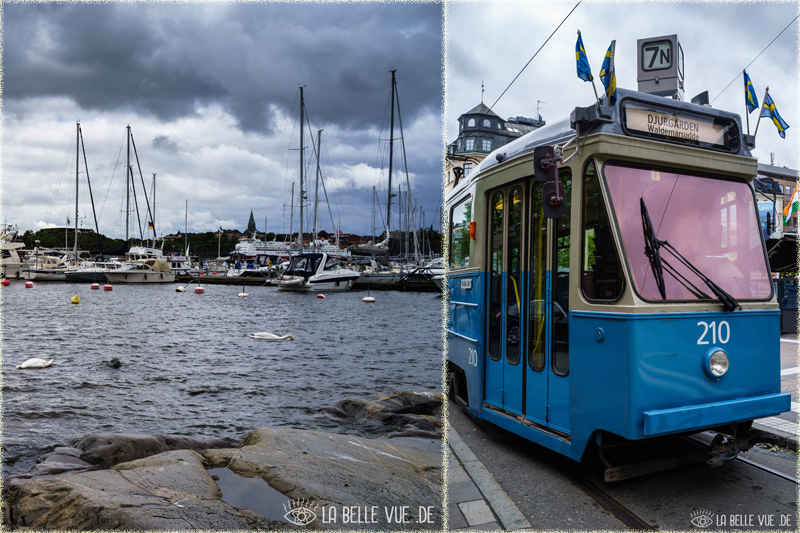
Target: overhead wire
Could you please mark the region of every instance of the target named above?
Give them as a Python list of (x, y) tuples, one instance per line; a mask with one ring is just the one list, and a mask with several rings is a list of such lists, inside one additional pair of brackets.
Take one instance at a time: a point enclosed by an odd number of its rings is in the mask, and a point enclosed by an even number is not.
[(490, 108), (494, 108), (494, 107), (514, 83), (553, 36), (575, 10), (583, 2), (580, 0), (578, 2), (566, 16), (529, 60), (525, 65), (501, 94)]
[[(745, 70), (751, 66), (772, 44), (800, 17), (800, 15), (797, 15), (766, 47), (746, 66), (742, 69)], [(737, 80), (740, 74), (738, 72), (735, 77), (731, 81), (710, 103), (712, 104), (717, 99)]]

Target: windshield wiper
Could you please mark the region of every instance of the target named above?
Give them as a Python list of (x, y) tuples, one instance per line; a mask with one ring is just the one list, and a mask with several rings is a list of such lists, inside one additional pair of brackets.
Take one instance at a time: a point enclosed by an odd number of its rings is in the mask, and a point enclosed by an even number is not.
[(645, 244), (645, 254), (648, 258), (659, 292), (663, 300), (666, 300), (665, 285), (663, 275), (663, 268), (659, 251), (660, 243), (657, 238), (645, 203), (643, 197), (640, 200), (641, 214)]
[(662, 298), (666, 300), (663, 275), (663, 269), (659, 249), (663, 247), (680, 262), (706, 284), (723, 305), (723, 311), (730, 312), (742, 308), (734, 297), (725, 291), (690, 262), (667, 241), (657, 239), (643, 196), (640, 201), (645, 241), (645, 253), (648, 257)]

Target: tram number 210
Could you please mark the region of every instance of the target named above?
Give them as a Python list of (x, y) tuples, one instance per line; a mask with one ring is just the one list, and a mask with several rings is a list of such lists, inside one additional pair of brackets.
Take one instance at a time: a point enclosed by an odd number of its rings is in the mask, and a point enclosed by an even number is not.
[(697, 342), (697, 345), (708, 345), (709, 341), (705, 339), (707, 334), (711, 331), (711, 343), (715, 344), (719, 343), (724, 344), (728, 343), (730, 335), (730, 325), (725, 321), (721, 321), (718, 326), (716, 321), (710, 323), (710, 324), (704, 321), (699, 321), (696, 325), (704, 327), (704, 330)]
[(478, 355), (477, 350), (473, 349), (474, 348), (469, 348), (469, 364), (477, 367), (478, 363)]

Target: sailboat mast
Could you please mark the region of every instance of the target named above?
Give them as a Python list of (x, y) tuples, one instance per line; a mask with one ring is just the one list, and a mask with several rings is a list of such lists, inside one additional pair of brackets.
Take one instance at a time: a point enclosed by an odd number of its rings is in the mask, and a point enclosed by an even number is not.
[(303, 180), (304, 176), (304, 102), (303, 87), (300, 87), (300, 212), (299, 228), (300, 232), (299, 236), (300, 252), (303, 253), (303, 201), (305, 196), (304, 191), (304, 184)]
[(129, 228), (130, 220), (129, 222), (130, 210), (130, 136), (130, 126), (126, 125), (127, 136), (126, 134), (127, 142), (127, 147), (126, 178), (126, 218), (125, 239), (127, 244), (129, 237)]
[(386, 235), (387, 244), (390, 245), (390, 226), (391, 214), (392, 180), (393, 158), (394, 109), (395, 93), (395, 77), (396, 69), (391, 70), (392, 79), (391, 86), (391, 99), (390, 130), (389, 153), (388, 191)]
[(294, 182), (292, 182), (291, 187), (290, 213), (290, 229), (289, 238), (290, 246), (293, 239), (293, 224), (294, 202)]
[(185, 239), (185, 250), (189, 251), (188, 250), (188, 199), (186, 199), (185, 204), (185, 229), (184, 233)]
[(373, 186), (372, 203), (372, 244), (375, 244), (376, 240), (375, 231), (375, 202), (376, 188), (377, 187)]
[(75, 223), (74, 246), (74, 261), (76, 265), (78, 261), (78, 206), (79, 196), (78, 192), (79, 180), (79, 170), (80, 148), (80, 123), (78, 120), (76, 123), (76, 167), (75, 212)]
[(153, 228), (154, 242), (153, 246), (155, 247), (157, 238), (155, 223), (156, 205), (156, 173), (153, 173), (152, 190), (152, 204), (153, 204), (151, 216), (151, 221)]
[(318, 251), (318, 246), (317, 242), (318, 238), (318, 203), (319, 198), (318, 193), (319, 188), (320, 172), (321, 135), (323, 130), (319, 129), (318, 133), (316, 161), (317, 166), (316, 173), (315, 198), (314, 213), (314, 250)]

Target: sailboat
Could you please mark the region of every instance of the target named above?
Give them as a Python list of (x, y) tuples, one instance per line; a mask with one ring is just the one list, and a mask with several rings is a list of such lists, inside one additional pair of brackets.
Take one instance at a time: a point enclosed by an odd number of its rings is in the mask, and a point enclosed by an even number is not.
[[(129, 241), (130, 193), (133, 189), (137, 220), (139, 215), (130, 150), (132, 144), (141, 180), (143, 195), (145, 199), (147, 210), (148, 229), (152, 229), (153, 234), (152, 247), (148, 236), (146, 244), (130, 247), (126, 255), (127, 262), (117, 270), (106, 272), (106, 277), (110, 283), (172, 283), (175, 279), (175, 274), (171, 269), (163, 253), (164, 242), (162, 238), (161, 248), (157, 248), (157, 236), (154, 218), (144, 185), (144, 181), (138, 159), (138, 154), (129, 124), (126, 128), (127, 142), (126, 187), (126, 242)], [(140, 220), (139, 229), (141, 241), (145, 241)], [(155, 202), (155, 174), (153, 174), (153, 199)]]
[(24, 279), (42, 281), (68, 281), (70, 274), (79, 270), (86, 265), (80, 262), (78, 243), (79, 227), (79, 177), (80, 173), (79, 166), (81, 153), (83, 154), (84, 166), (94, 215), (95, 225), (100, 251), (102, 256), (102, 246), (96, 214), (94, 210), (94, 204), (81, 126), (79, 120), (76, 125), (75, 198), (75, 215), (74, 244), (72, 254), (58, 253), (52, 250), (41, 249), (38, 244), (29, 260), (28, 266), (22, 270)]
[[(305, 114), (304, 87), (300, 87), (300, 225), (299, 240), (300, 254), (293, 257), (287, 269), (274, 283), (280, 290), (301, 291), (331, 291), (350, 290), (360, 275), (356, 272), (341, 267), (338, 261), (325, 252), (317, 253), (303, 253), (304, 245), (303, 225), (304, 173), (304, 122)], [(315, 205), (314, 228), (314, 241), (311, 246), (316, 249), (320, 248), (317, 236), (317, 214)], [(319, 159), (321, 147), (317, 146), (317, 190), (320, 176)], [(321, 144), (321, 129), (318, 138)], [(318, 194), (315, 202), (318, 206)]]

